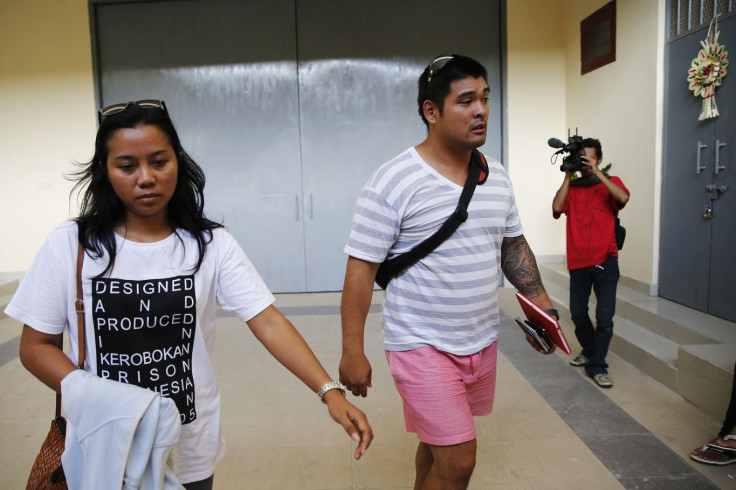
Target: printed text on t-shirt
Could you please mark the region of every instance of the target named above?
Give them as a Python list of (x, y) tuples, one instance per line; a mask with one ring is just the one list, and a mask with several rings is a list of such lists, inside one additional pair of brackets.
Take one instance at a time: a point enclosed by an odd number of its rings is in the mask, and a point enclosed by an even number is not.
[(196, 322), (196, 305), (193, 275), (141, 281), (134, 281), (112, 278), (93, 279), (93, 317), (97, 358), (97, 376), (150, 389), (174, 400), (180, 413), (182, 425), (196, 420), (194, 383), (192, 373), (192, 354)]

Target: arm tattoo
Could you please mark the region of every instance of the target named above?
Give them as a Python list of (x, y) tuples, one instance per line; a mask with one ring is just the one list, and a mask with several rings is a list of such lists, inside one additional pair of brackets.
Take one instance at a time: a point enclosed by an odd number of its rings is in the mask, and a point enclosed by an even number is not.
[(503, 272), (513, 286), (517, 288), (521, 293), (530, 298), (538, 296), (545, 292), (534, 254), (523, 235), (516, 237), (504, 238), (502, 242), (501, 251), (501, 267)]

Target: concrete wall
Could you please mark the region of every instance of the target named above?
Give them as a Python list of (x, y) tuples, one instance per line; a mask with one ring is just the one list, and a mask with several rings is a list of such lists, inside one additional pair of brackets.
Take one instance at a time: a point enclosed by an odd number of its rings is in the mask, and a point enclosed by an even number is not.
[(631, 192), (631, 200), (619, 216), (628, 230), (626, 248), (621, 252), (620, 265), (623, 275), (650, 284), (657, 283), (656, 265), (658, 261), (659, 233), (658, 224), (660, 185), (658, 178), (661, 156), (661, 122), (663, 35), (663, 26), (658, 22), (660, 6), (659, 0), (617, 0), (617, 44), (616, 61), (584, 75), (580, 75), (580, 21), (607, 2), (603, 0), (567, 0), (566, 5), (566, 44), (568, 55), (566, 62), (567, 125), (579, 128), (581, 135), (601, 138), (605, 162), (613, 163), (612, 174), (620, 176)]
[[(561, 257), (565, 252), (564, 220), (554, 221), (551, 216), (551, 201), (562, 180), (562, 174), (548, 162), (552, 151), (545, 143), (549, 137), (566, 138), (568, 127), (578, 127), (582, 135), (599, 137), (603, 142), (605, 162), (613, 162), (613, 173), (622, 177), (633, 197), (621, 217), (629, 232), (621, 260), (622, 274), (645, 284), (656, 284), (661, 128), (661, 70), (663, 0), (617, 0), (617, 61), (585, 75), (580, 76), (579, 21), (607, 2), (603, 0), (509, 0), (507, 8), (507, 129), (509, 166), (528, 240), (540, 259)], [(3, 177), (0, 181), (0, 224), (4, 231), (0, 246), (0, 271), (25, 271), (48, 233), (61, 221), (77, 213), (76, 201), (68, 198), (71, 185), (63, 176), (74, 169), (72, 162), (88, 160), (92, 155), (96, 121), (87, 0), (3, 0), (0, 5), (0, 168)]]
[(73, 163), (91, 159), (96, 128), (90, 33), (86, 0), (3, 0), (0, 4), (0, 173), (0, 226), (3, 231), (0, 243), (0, 272), (25, 271), (49, 232), (63, 220), (77, 214), (76, 200), (70, 203), (69, 195), (72, 185), (63, 175), (75, 170)]
[(562, 175), (557, 166), (552, 166), (550, 160), (553, 150), (546, 144), (550, 137), (564, 138), (566, 134), (566, 54), (564, 23), (564, 0), (512, 0), (507, 3), (507, 120), (508, 168), (514, 186), (518, 207), (525, 230), (525, 235), (539, 261), (560, 259), (565, 252), (565, 227), (552, 218), (551, 205), (552, 199), (562, 180)]
[(584, 75), (580, 75), (580, 21), (606, 4), (609, 0), (510, 0), (507, 7), (508, 41), (508, 124), (509, 166), (528, 240), (537, 256), (564, 254), (565, 223), (563, 217), (555, 223), (551, 216), (551, 202), (563, 179), (562, 172), (549, 164), (550, 149), (546, 146), (547, 139), (554, 136), (566, 141), (568, 127), (586, 137), (597, 137), (602, 141), (605, 164), (613, 163), (611, 173), (620, 176), (631, 192), (632, 198), (620, 216), (628, 231), (626, 245), (620, 256), (622, 275), (648, 285), (656, 284), (658, 255), (659, 173), (661, 154), (661, 124), (663, 29), (664, 3), (660, 0), (617, 0), (617, 44), (616, 61)]

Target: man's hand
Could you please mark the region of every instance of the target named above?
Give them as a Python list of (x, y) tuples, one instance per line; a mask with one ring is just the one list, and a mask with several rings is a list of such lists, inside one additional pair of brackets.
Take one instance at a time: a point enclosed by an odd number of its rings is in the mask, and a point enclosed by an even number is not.
[(363, 352), (358, 354), (343, 354), (339, 366), (339, 381), (355, 396), (367, 397), (368, 387), (372, 387), (372, 369), (370, 363)]
[(598, 167), (602, 163), (602, 159), (597, 157), (594, 148), (585, 147), (581, 154), (581, 160), (585, 167), (584, 170), (599, 178), (601, 182), (618, 204), (619, 209), (623, 208), (629, 200), (629, 194), (617, 185), (612, 182)]
[(546, 355), (553, 353), (556, 349), (556, 346), (553, 342), (550, 351), (545, 351), (534, 339), (529, 333), (525, 333), (526, 340), (536, 351)]
[(371, 385), (372, 370), (370, 363), (364, 353), (364, 331), (366, 319), (370, 308), (373, 291), (373, 283), (380, 264), (365, 261), (350, 256), (348, 259), (341, 303), (342, 337), (342, 356), (339, 367), (339, 379), (353, 395), (366, 397), (368, 389)]
[(591, 158), (581, 157), (580, 159), (584, 166), (588, 167), (591, 173), (596, 176), (600, 177), (603, 172), (599, 169), (599, 165), (601, 162), (601, 160), (595, 158)]

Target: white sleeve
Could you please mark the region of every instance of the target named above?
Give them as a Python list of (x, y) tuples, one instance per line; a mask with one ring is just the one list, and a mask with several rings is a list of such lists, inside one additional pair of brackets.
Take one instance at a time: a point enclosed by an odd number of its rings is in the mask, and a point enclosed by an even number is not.
[(506, 226), (504, 232), (504, 237), (512, 238), (517, 237), (523, 234), (523, 229), (513, 193), (511, 195), (511, 207), (508, 214), (506, 222)]
[(522, 235), (524, 231), (522, 225), (516, 202), (512, 183), (504, 167), (498, 161), (489, 161), (489, 167), (495, 167), (500, 175), (500, 180), (499, 184), (503, 186), (510, 199), (510, 204), (508, 213), (506, 219), (506, 224), (503, 236), (510, 238), (516, 237)]
[(73, 259), (76, 255), (76, 250), (70, 251), (69, 233), (60, 227), (49, 236), (32, 263), (5, 311), (7, 315), (43, 333), (52, 334), (61, 334), (67, 324), (68, 310), (71, 306), (70, 290), (74, 288), (75, 274)]
[(379, 263), (383, 262), (394, 244), (398, 238), (400, 226), (400, 220), (397, 212), (386, 200), (381, 194), (370, 187), (366, 186), (358, 199), (352, 220), (352, 224), (348, 241), (344, 248), (344, 252), (349, 255), (368, 262)]
[(276, 300), (236, 240), (225, 229), (215, 229), (213, 233), (213, 239), (217, 252), (217, 297), (218, 305), (225, 310), (235, 314), (244, 321), (248, 321), (269, 306)]

